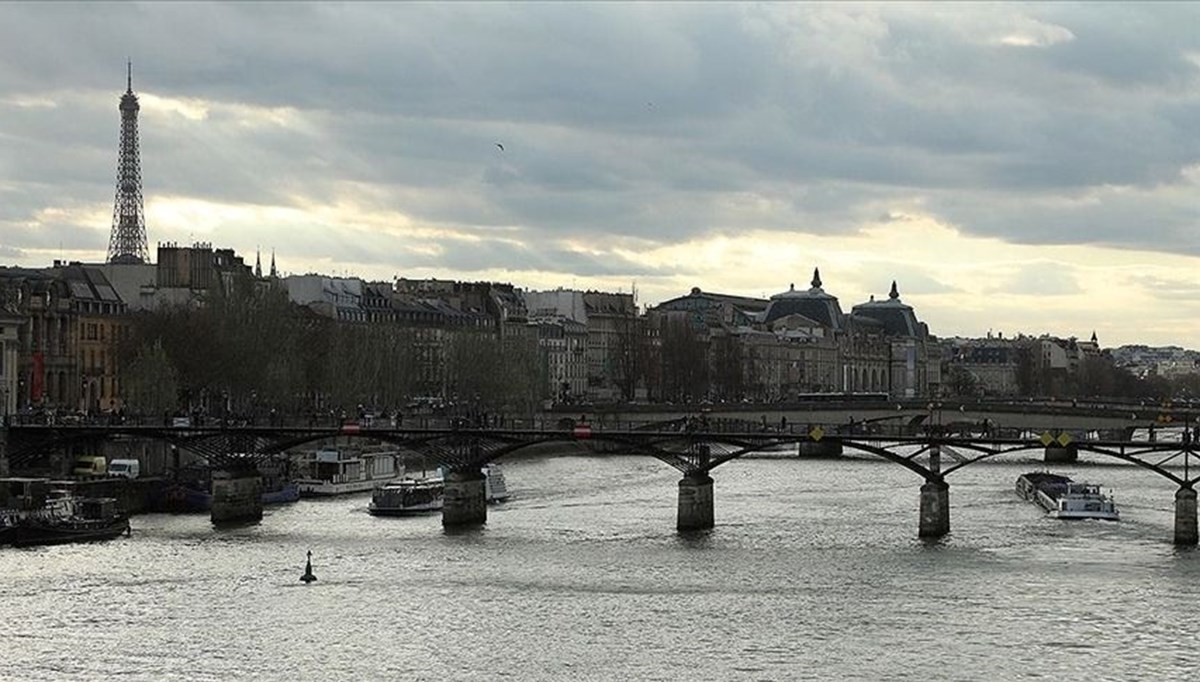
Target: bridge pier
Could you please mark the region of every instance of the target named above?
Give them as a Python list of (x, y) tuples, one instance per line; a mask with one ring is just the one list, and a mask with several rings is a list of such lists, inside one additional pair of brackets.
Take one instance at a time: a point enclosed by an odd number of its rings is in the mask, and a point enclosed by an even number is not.
[(1174, 544), (1190, 546), (1197, 545), (1200, 538), (1198, 534), (1197, 515), (1197, 491), (1191, 487), (1180, 487), (1175, 496), (1175, 517)]
[(1078, 461), (1078, 445), (1074, 443), (1070, 443), (1064, 446), (1055, 444), (1045, 446), (1044, 463), (1070, 463)]
[(443, 527), (463, 527), (485, 525), (487, 518), (485, 476), (478, 467), (468, 471), (451, 471), (446, 474), (444, 484), (444, 498), (442, 514)]
[(255, 469), (240, 469), (236, 470), (213, 470), (212, 475), (212, 502), (210, 512), (210, 520), (214, 524), (257, 522), (263, 518), (262, 489), (261, 474)]
[(713, 479), (704, 471), (686, 474), (678, 483), (678, 494), (677, 530), (682, 531), (704, 530), (714, 528)]
[(949, 486), (945, 481), (939, 478), (927, 480), (920, 488), (919, 537), (926, 538), (936, 538), (941, 537), (949, 533), (950, 527)]

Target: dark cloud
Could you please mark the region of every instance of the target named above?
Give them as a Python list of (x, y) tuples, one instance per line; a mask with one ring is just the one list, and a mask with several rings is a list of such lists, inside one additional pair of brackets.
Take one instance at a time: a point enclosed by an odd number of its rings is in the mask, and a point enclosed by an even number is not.
[[(608, 242), (636, 238), (658, 245), (747, 230), (847, 234), (886, 211), (914, 204), (963, 232), (1025, 243), (1088, 243), (1196, 254), (1197, 211), (1184, 170), (1200, 164), (1197, 5), (1043, 5), (439, 4), (81, 4), (6, 5), (0, 29), (0, 243), (11, 254), (46, 246), (46, 231), (93, 245), (96, 230), (49, 223), (29, 228), (45, 208), (111, 203), (124, 59), (133, 57), (135, 89), (157, 98), (195, 100), (207, 109), (201, 119), (142, 103), (142, 166), (147, 197), (188, 197), (216, 203), (293, 207), (344, 204), (408, 216), (414, 223), (480, 235), (513, 228), (524, 246), (492, 240), (484, 250), (373, 249), (315, 228), (294, 236), (287, 249), (324, 255), (331, 262), (388, 262), (401, 266), (532, 269), (603, 276), (670, 276), (611, 256)], [(269, 226), (244, 225), (228, 233), (256, 243), (275, 239)], [(912, 277), (912, 290), (936, 291), (938, 283)], [(596, 258), (571, 249), (578, 243), (598, 245)]]

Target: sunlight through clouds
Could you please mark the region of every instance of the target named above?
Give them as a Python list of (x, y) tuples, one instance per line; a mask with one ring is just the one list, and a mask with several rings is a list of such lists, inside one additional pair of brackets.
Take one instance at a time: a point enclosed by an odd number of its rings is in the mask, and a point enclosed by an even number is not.
[(142, 175), (150, 243), (205, 240), (244, 255), (272, 248), (283, 271), (348, 273), (383, 281), (397, 275), (508, 281), (523, 287), (639, 288), (643, 304), (674, 298), (693, 287), (759, 297), (808, 285), (814, 266), (845, 307), (886, 294), (892, 279), (937, 335), (979, 334), (991, 327), (1079, 335), (1097, 326), (1108, 341), (1180, 342), (1199, 331), (1189, 282), (1200, 282), (1200, 133), (1194, 123), (1200, 113), (1200, 10), (1193, 4), (677, 3), (630, 5), (350, 3), (330, 12), (320, 5), (117, 4), (100, 13), (61, 11), (31, 3), (10, 6), (0, 29), (0, 107), (0, 253), (8, 264), (42, 267), (53, 253), (101, 261), (107, 243), (126, 59), (133, 60), (133, 90), (139, 96)]

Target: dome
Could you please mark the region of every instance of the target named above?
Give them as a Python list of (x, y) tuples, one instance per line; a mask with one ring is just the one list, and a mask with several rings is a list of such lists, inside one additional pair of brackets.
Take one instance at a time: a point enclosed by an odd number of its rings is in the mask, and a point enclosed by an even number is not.
[(887, 301), (877, 301), (873, 299), (869, 302), (856, 305), (852, 308), (852, 315), (870, 318), (879, 322), (888, 336), (919, 337), (924, 337), (924, 328), (917, 318), (912, 307), (901, 302), (895, 280), (893, 282)]
[(796, 290), (794, 284), (789, 286), (789, 290), (770, 297), (770, 302), (765, 312), (764, 321), (768, 325), (775, 320), (791, 315), (798, 314), (833, 329), (841, 329), (843, 313), (837, 298), (822, 290), (819, 269), (815, 268), (811, 288), (801, 291)]

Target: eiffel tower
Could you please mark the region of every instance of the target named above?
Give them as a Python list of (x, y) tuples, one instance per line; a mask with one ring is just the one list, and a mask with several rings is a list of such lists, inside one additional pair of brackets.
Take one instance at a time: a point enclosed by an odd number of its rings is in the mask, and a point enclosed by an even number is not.
[(121, 128), (113, 222), (106, 262), (118, 264), (138, 264), (149, 263), (147, 236), (144, 218), (137, 121), (140, 105), (132, 89), (131, 62), (127, 66), (127, 91), (120, 98)]

